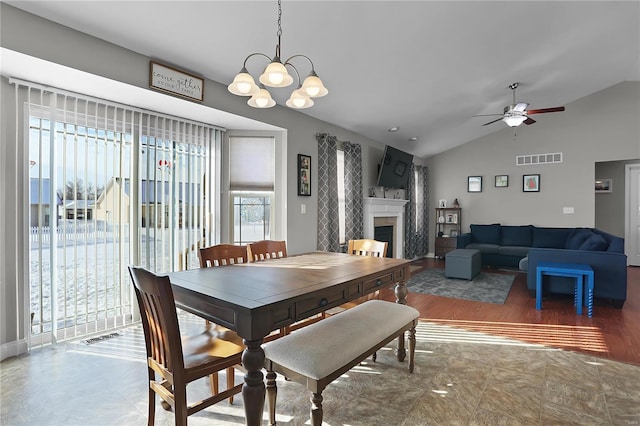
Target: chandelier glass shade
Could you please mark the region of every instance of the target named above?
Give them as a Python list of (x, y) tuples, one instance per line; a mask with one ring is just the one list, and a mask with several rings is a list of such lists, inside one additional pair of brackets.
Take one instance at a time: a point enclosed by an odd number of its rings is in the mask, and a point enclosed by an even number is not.
[[(276, 104), (265, 86), (278, 88), (290, 86), (294, 80), (287, 67), (291, 68), (297, 77), (298, 85), (286, 102), (287, 106), (298, 109), (308, 108), (314, 105), (312, 98), (322, 97), (328, 94), (328, 90), (316, 73), (313, 63), (309, 57), (299, 54), (291, 56), (283, 63), (280, 58), (280, 50), (282, 29), (281, 28), (281, 0), (278, 0), (278, 26), (276, 52), (273, 59), (262, 53), (252, 53), (245, 58), (242, 69), (228, 86), (229, 92), (239, 96), (252, 96), (247, 102), (250, 106), (257, 108), (269, 108)], [(262, 56), (270, 61), (258, 79), (260, 86), (256, 84), (254, 79), (246, 68), (248, 60), (254, 56)], [(311, 66), (311, 71), (302, 83), (298, 70), (291, 61), (297, 58), (305, 58)]]

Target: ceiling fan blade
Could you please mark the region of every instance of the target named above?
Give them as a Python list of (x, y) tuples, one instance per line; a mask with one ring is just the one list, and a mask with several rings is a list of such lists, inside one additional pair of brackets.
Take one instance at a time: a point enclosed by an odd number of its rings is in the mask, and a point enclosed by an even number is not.
[(474, 115), (471, 117), (476, 117), (493, 116), (501, 116), (504, 114), (481, 114), (479, 115)]
[(560, 107), (546, 108), (541, 109), (529, 110), (527, 112), (528, 115), (533, 114), (547, 113), (554, 112), (560, 112), (565, 110), (564, 106)]
[(528, 118), (524, 121), (524, 125), (525, 124), (529, 125), (534, 123), (537, 121), (529, 117), (527, 117)]
[(484, 126), (497, 122), (502, 120), (502, 116), (501, 118), (499, 118), (495, 120), (488, 122), (482, 125), (483, 126)]

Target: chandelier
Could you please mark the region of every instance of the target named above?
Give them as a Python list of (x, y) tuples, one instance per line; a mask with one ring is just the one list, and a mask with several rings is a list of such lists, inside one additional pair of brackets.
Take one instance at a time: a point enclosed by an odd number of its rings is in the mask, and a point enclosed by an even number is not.
[[(283, 63), (280, 58), (280, 50), (282, 30), (281, 23), (281, 0), (278, 0), (278, 21), (277, 42), (275, 55), (272, 59), (264, 53), (252, 53), (245, 58), (242, 68), (227, 89), (232, 93), (239, 96), (251, 96), (247, 103), (254, 108), (270, 108), (276, 104), (266, 87), (287, 87), (293, 83), (293, 77), (287, 72), (287, 66), (295, 71), (298, 86), (291, 94), (286, 103), (288, 107), (299, 109), (309, 108), (315, 104), (312, 98), (325, 96), (328, 91), (315, 71), (313, 63), (309, 57), (301, 54), (297, 54), (290, 57)], [(271, 61), (266, 67), (259, 78), (260, 85), (258, 87), (246, 67), (248, 59), (255, 56), (262, 56)], [(305, 58), (311, 65), (311, 72), (300, 85), (300, 75), (297, 69), (291, 62), (294, 58)]]

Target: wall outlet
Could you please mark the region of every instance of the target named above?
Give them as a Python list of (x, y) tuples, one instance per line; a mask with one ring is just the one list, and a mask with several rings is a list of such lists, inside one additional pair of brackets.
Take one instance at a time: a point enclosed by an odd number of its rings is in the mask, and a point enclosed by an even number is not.
[(302, 215), (306, 214), (306, 204), (301, 204), (301, 214), (304, 214)]
[(572, 207), (563, 207), (563, 214), (574, 214), (574, 208)]

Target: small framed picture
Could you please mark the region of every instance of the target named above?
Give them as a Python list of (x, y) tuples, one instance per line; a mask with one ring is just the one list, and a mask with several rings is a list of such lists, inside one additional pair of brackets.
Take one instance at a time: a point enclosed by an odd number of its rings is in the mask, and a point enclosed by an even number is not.
[(595, 193), (611, 193), (612, 191), (612, 179), (596, 179), (595, 182)]
[(508, 175), (496, 175), (495, 178), (495, 187), (508, 187)]
[(441, 199), (440, 201), (439, 199), (439, 204), (438, 204), (440, 208), (446, 208), (446, 199)]
[(311, 157), (307, 155), (298, 154), (298, 196), (311, 196)]
[(532, 175), (523, 175), (523, 192), (540, 192), (540, 174), (534, 174)]
[(482, 176), (469, 176), (468, 179), (468, 192), (482, 192)]

